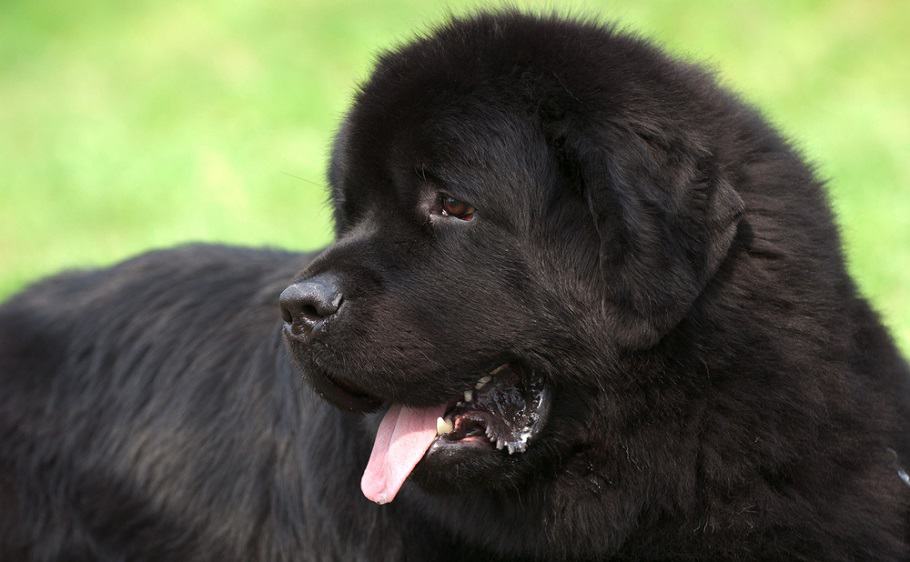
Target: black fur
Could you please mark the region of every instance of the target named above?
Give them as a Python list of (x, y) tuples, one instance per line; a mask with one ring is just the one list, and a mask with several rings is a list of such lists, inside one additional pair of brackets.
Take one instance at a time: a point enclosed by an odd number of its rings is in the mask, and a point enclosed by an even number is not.
[[(0, 560), (560, 560), (564, 559), (743, 560), (908, 560), (909, 487), (899, 479), (900, 459), (908, 459), (907, 365), (848, 275), (823, 187), (801, 157), (750, 108), (722, 89), (701, 69), (671, 59), (644, 41), (593, 23), (502, 13), (455, 21), (381, 58), (338, 133), (329, 174), (337, 228), (337, 241), (319, 256), (203, 245), (150, 253), (108, 269), (64, 274), (38, 283), (0, 307)], [(421, 463), (395, 503), (380, 508), (361, 497), (358, 482), (370, 451), (378, 416), (342, 412), (320, 399), (302, 382), (328, 374), (383, 400), (423, 406), (447, 400), (503, 359), (519, 361), (545, 376), (556, 396), (550, 422), (525, 454)], [(346, 301), (326, 331), (307, 345), (284, 344), (276, 297), (291, 280), (324, 272), (341, 278)], [(433, 214), (439, 191), (469, 202), (478, 210), (472, 223)]]

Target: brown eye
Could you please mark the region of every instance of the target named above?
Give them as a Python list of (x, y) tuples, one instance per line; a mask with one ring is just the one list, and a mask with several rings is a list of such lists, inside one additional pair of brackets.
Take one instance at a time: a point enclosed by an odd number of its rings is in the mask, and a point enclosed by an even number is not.
[(467, 221), (472, 220), (475, 210), (471, 205), (447, 195), (443, 195), (441, 198), (441, 214), (444, 216), (450, 216)]

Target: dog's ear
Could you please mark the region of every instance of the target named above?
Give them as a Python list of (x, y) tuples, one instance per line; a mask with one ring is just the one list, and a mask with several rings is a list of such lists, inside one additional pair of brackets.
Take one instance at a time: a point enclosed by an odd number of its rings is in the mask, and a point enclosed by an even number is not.
[(574, 174), (599, 236), (599, 270), (620, 344), (634, 348), (651, 347), (681, 321), (712, 278), (731, 248), (743, 210), (743, 201), (723, 174), (715, 155), (689, 138), (674, 138), (664, 133), (642, 134), (641, 128), (616, 126), (609, 131), (599, 131), (600, 139), (576, 141), (570, 150), (576, 169)]

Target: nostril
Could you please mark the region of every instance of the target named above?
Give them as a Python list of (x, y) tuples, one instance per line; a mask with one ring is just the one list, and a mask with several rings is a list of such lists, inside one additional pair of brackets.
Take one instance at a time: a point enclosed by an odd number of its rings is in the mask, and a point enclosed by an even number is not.
[(301, 310), (301, 315), (314, 322), (320, 320), (325, 316), (321, 315), (314, 306), (310, 305), (304, 305)]
[(299, 328), (308, 331), (316, 330), (323, 321), (337, 312), (343, 300), (343, 296), (341, 292), (337, 278), (331, 274), (321, 274), (291, 285), (282, 292), (279, 298), (282, 317), (285, 323), (293, 324)]

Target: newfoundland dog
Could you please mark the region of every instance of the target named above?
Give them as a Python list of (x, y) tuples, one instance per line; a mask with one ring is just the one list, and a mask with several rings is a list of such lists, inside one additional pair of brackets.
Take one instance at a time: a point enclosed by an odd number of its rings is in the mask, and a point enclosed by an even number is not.
[(329, 170), (336, 241), (319, 255), (199, 245), (149, 253), (107, 269), (70, 272), (35, 284), (0, 307), (0, 558), (6, 561), (589, 560), (909, 560), (910, 482), (901, 462), (910, 460), (907, 365), (845, 268), (841, 244), (821, 182), (792, 146), (752, 108), (725, 90), (704, 69), (673, 59), (641, 39), (592, 22), (505, 12), (457, 19), (380, 58), (336, 135)]

